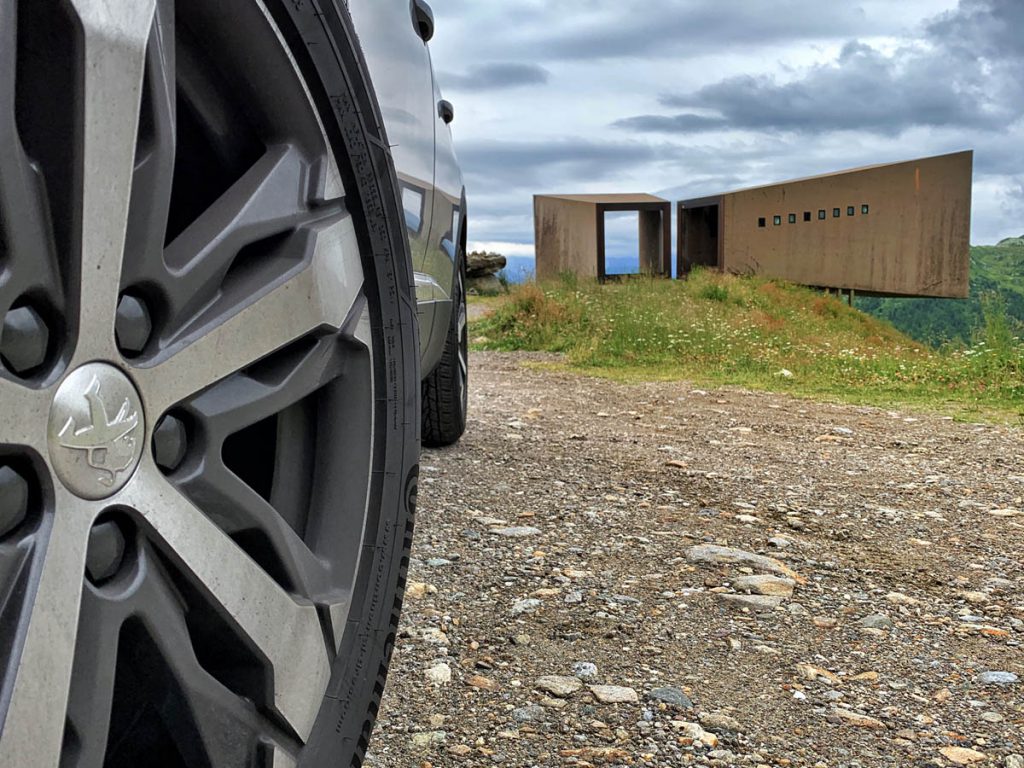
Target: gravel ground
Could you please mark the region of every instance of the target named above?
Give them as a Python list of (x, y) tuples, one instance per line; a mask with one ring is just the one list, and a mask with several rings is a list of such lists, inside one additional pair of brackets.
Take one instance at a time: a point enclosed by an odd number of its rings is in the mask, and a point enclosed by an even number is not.
[(842, 767), (975, 765), (1024, 768), (1024, 465), (1021, 429), (956, 423), (941, 417), (808, 402), (783, 396), (732, 390), (704, 392), (682, 383), (624, 385), (536, 368), (537, 355), (477, 354), (472, 360), (471, 424), (459, 447), (424, 454), (418, 523), (404, 621), (368, 765), (393, 768), (424, 766), (817, 766)]

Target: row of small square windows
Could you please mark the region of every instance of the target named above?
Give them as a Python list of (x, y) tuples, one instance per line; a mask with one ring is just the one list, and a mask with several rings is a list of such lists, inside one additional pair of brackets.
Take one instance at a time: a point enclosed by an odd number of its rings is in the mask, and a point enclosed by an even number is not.
[[(824, 220), (827, 218), (827, 211), (821, 208), (818, 212), (818, 220)], [(789, 224), (793, 224), (797, 223), (797, 214), (791, 212), (788, 217)], [(803, 221), (808, 222), (812, 221), (812, 215), (810, 211), (805, 211), (803, 215)], [(856, 212), (856, 206), (847, 206), (847, 216), (854, 216)], [(773, 217), (773, 225), (778, 226), (782, 224), (782, 216), (777, 215)], [(841, 218), (841, 208), (836, 207), (832, 211), (833, 218)], [(762, 228), (767, 227), (767, 222), (766, 218), (762, 217), (758, 219), (758, 226)], [(867, 215), (870, 209), (868, 204), (861, 205), (861, 215)]]

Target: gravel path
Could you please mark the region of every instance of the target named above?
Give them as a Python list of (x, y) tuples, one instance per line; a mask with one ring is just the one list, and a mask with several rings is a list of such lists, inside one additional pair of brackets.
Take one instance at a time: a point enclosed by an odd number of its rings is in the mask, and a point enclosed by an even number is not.
[(537, 368), (537, 355), (477, 354), (472, 359), (471, 427), (458, 448), (424, 453), (418, 525), (404, 620), (369, 765), (392, 768), (424, 766), (813, 766), (844, 767), (973, 765), (1024, 768), (1024, 431), (737, 391), (704, 392), (676, 382), (629, 386)]

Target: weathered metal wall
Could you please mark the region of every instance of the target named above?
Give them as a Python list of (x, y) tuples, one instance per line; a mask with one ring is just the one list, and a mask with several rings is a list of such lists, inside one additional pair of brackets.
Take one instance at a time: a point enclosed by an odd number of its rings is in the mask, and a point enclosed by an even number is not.
[(732, 193), (723, 196), (721, 267), (727, 272), (759, 274), (807, 285), (847, 289), (880, 294), (961, 298), (968, 296), (970, 228), (973, 152), (960, 153), (862, 169)]
[(598, 243), (597, 206), (591, 203), (544, 196), (534, 196), (536, 264), (537, 278), (541, 280), (555, 278), (565, 272), (596, 279), (598, 275)]

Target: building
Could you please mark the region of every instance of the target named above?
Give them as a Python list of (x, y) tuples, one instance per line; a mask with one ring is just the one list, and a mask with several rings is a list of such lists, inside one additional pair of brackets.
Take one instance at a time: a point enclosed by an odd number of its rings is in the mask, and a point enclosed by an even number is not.
[(800, 284), (883, 295), (965, 298), (968, 294), (973, 151), (904, 162), (873, 166), (685, 201), (678, 204), (678, 274), (682, 275), (698, 265), (733, 273), (761, 275)]
[(534, 197), (536, 269), (538, 279), (549, 279), (566, 272), (601, 280), (606, 279), (605, 214), (609, 212), (637, 211), (639, 221), (639, 264), (641, 273), (671, 277), (671, 205), (669, 201), (647, 194), (617, 194), (613, 195), (539, 195)]

